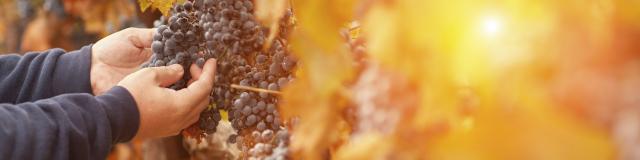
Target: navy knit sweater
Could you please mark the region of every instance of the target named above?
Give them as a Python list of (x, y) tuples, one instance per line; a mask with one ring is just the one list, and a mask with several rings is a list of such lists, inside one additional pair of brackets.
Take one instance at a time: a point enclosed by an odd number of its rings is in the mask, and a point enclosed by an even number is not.
[(130, 141), (136, 133), (139, 126), (139, 113), (134, 99), (126, 89), (121, 87), (114, 87), (104, 94), (99, 96), (92, 95), (89, 75), (91, 63), (91, 46), (85, 46), (79, 50), (67, 53), (60, 49), (54, 49), (38, 53), (28, 53), (24, 56), (14, 55), (6, 55), (0, 56), (0, 159), (105, 159), (114, 143)]

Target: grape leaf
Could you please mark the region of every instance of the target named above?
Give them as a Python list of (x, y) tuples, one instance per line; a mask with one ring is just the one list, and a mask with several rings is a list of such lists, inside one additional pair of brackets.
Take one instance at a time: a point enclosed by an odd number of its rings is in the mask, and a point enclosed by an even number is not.
[(138, 4), (139, 2), (141, 12), (143, 12), (147, 10), (151, 5), (152, 3), (148, 0), (138, 0)]
[(159, 10), (163, 15), (167, 16), (172, 8), (174, 3), (184, 3), (185, 0), (138, 0), (138, 2), (140, 6), (142, 12), (146, 11), (149, 7)]
[(167, 0), (165, 1), (154, 1), (152, 2), (152, 6), (160, 11), (163, 15), (167, 16), (169, 14), (170, 8), (171, 10), (173, 3), (176, 1), (174, 0)]

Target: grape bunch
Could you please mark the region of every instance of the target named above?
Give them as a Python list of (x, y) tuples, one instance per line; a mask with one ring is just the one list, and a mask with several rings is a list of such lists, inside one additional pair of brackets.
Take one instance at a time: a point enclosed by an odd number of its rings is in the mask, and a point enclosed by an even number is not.
[(235, 141), (234, 143), (240, 144), (244, 146), (253, 146), (250, 148), (242, 148), (245, 154), (244, 157), (247, 157), (247, 159), (259, 159), (274, 160), (287, 159), (289, 139), (290, 136), (287, 129), (282, 129), (276, 132), (269, 129), (267, 129), (261, 132), (254, 131), (247, 135), (243, 136), (231, 136), (236, 139), (228, 139)]
[[(207, 134), (215, 134), (218, 124), (222, 119), (221, 112), (225, 110), (228, 114), (228, 120), (237, 131), (236, 135), (229, 138), (229, 142), (236, 142), (236, 137), (243, 137), (250, 138), (252, 133), (274, 132), (279, 133), (286, 128), (277, 108), (278, 100), (278, 95), (262, 91), (267, 90), (276, 92), (295, 79), (293, 75), (297, 62), (289, 53), (287, 37), (293, 26), (291, 19), (293, 15), (292, 11), (287, 9), (285, 16), (281, 19), (279, 31), (276, 37), (269, 45), (265, 45), (269, 29), (261, 25), (253, 16), (254, 8), (252, 0), (195, 0), (186, 1), (182, 4), (175, 4), (169, 17), (162, 17), (154, 23), (157, 28), (152, 45), (153, 57), (146, 67), (166, 66), (174, 64), (181, 64), (185, 69), (185, 73), (182, 79), (169, 87), (173, 89), (180, 89), (186, 87), (186, 82), (190, 79), (188, 69), (193, 63), (201, 67), (208, 58), (217, 58), (217, 73), (215, 79), (214, 87), (210, 96), (211, 103), (209, 108), (202, 112), (196, 127)], [(247, 151), (259, 143), (238, 143), (238, 147)], [(232, 87), (234, 85), (241, 86), (254, 89), (240, 89)], [(272, 149), (278, 148), (281, 144), (274, 143)], [(286, 147), (286, 143), (282, 143), (281, 151)]]
[(182, 79), (169, 87), (173, 89), (181, 89), (185, 87), (188, 79), (190, 79), (190, 75), (187, 68), (194, 62), (200, 65), (204, 63), (204, 57), (199, 53), (204, 50), (203, 43), (203, 28), (197, 24), (198, 19), (195, 10), (196, 6), (192, 3), (188, 1), (183, 5), (178, 5), (174, 8), (172, 16), (168, 20), (168, 25), (161, 25), (157, 27), (157, 31), (154, 35), (153, 41), (151, 46), (153, 54), (151, 60), (147, 66), (150, 67), (167, 66), (175, 64), (181, 64), (185, 69), (185, 73)]

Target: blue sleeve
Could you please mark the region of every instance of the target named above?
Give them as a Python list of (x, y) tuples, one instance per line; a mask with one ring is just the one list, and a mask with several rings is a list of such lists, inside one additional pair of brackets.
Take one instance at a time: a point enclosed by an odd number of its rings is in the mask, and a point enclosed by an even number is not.
[(29, 53), (23, 56), (13, 55), (0, 56), (0, 159), (104, 159), (114, 143), (128, 141), (134, 137), (139, 127), (139, 113), (134, 99), (126, 89), (121, 87), (114, 87), (103, 95), (97, 96), (92, 96), (89, 78), (91, 59), (91, 46), (86, 46), (79, 50), (66, 53), (58, 48), (40, 53)]
[(34, 52), (28, 53), (23, 56), (15, 55), (4, 55), (0, 56), (0, 103), (11, 103), (15, 104), (43, 99), (66, 93), (92, 93), (89, 76), (91, 63), (91, 45), (83, 47), (79, 50), (66, 53), (61, 49), (53, 49), (38, 53)]
[(84, 93), (75, 93), (65, 94), (32, 102), (27, 102), (15, 105), (11, 104), (0, 104), (0, 159), (14, 159), (18, 160), (35, 159), (105, 159), (114, 143), (130, 141), (138, 130), (139, 118), (137, 107), (133, 98), (127, 90), (118, 86), (99, 96), (94, 96)]

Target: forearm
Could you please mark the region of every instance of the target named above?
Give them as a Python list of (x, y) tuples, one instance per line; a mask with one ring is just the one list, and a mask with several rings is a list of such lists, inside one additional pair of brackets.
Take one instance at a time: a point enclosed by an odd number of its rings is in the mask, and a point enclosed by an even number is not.
[(10, 104), (0, 104), (0, 157), (12, 159), (104, 159), (108, 153), (113, 143), (129, 141), (136, 133), (139, 125), (139, 113), (135, 101), (128, 91), (121, 87), (114, 87), (103, 95), (95, 97), (89, 94), (66, 94), (42, 100), (14, 105)]
[(68, 93), (91, 93), (89, 73), (91, 64), (91, 45), (83, 47), (79, 50), (67, 53), (63, 50), (59, 49), (53, 49), (42, 52), (34, 52), (28, 53), (23, 56), (11, 55), (0, 56), (0, 103), (11, 103), (15, 104), (19, 103), (36, 101), (36, 100), (48, 98), (58, 95)]

